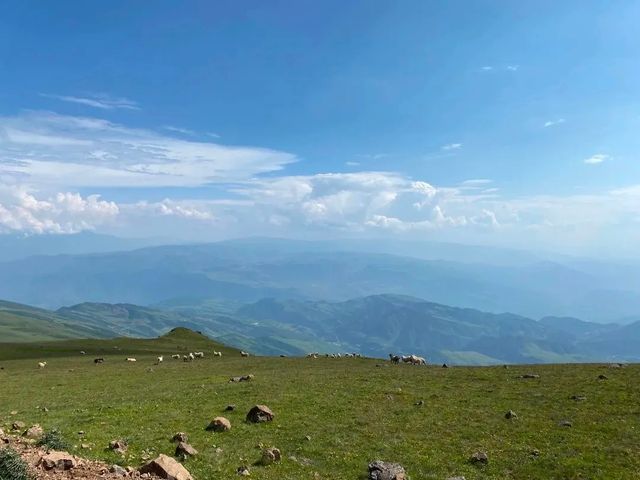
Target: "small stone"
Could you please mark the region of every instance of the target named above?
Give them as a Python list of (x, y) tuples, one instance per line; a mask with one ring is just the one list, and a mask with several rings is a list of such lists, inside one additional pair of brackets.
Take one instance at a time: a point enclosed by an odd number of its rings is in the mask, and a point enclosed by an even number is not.
[(50, 411), (49, 410), (47, 407), (42, 407), (41, 410), (46, 413)]
[(512, 410), (508, 410), (510, 411), (506, 412), (505, 417), (507, 419), (517, 419), (518, 417), (516, 413)]
[(599, 380), (608, 380), (608, 377), (606, 375), (602, 374), (601, 373), (598, 377)]
[(39, 462), (46, 470), (58, 469), (59, 470), (69, 470), (74, 469), (77, 463), (74, 457), (66, 452), (53, 451), (43, 456), (42, 456)]
[(307, 435), (304, 437), (306, 441), (311, 441), (311, 436)]
[(12, 424), (12, 430), (21, 430), (25, 428), (26, 426), (27, 425), (23, 422), (21, 421), (17, 421)]
[(29, 438), (33, 439), (37, 439), (41, 438), (44, 434), (44, 430), (41, 426), (36, 424), (32, 426), (23, 433), (23, 436)]
[(109, 443), (109, 449), (121, 454), (127, 453), (126, 452), (128, 448), (128, 444), (123, 440), (114, 440)]
[(172, 441), (175, 442), (188, 442), (188, 437), (186, 433), (182, 432), (178, 432), (172, 437)]
[(585, 396), (577, 395), (573, 395), (569, 398), (572, 400), (577, 401), (583, 401), (587, 399), (587, 397)]
[(470, 462), (474, 464), (483, 464), (483, 465), (488, 463), (488, 455), (484, 452), (480, 451), (475, 453), (470, 457)]
[(567, 420), (562, 420), (564, 421), (559, 422), (559, 426), (568, 427), (572, 427), (572, 422)]
[(227, 418), (223, 417), (215, 417), (205, 429), (208, 430), (218, 432), (223, 432), (231, 430), (231, 423)]
[(85, 432), (81, 430), (82, 431), (78, 431), (77, 434), (80, 435), (85, 435)]
[(279, 462), (281, 459), (281, 451), (277, 448), (267, 448), (262, 451), (262, 456), (260, 462), (261, 465), (265, 466), (270, 465), (273, 463)]
[(379, 460), (373, 462), (368, 465), (368, 469), (369, 473), (368, 478), (370, 480), (406, 480), (406, 473), (404, 469), (400, 464), (380, 461)]
[(174, 459), (161, 453), (159, 456), (147, 464), (141, 467), (139, 471), (143, 474), (152, 474), (164, 479), (171, 480), (193, 480), (193, 478), (183, 465), (182, 465)]
[(194, 456), (198, 454), (198, 451), (193, 447), (189, 444), (185, 442), (181, 442), (177, 445), (175, 453), (176, 456), (184, 456), (182, 457), (190, 456)]
[(81, 443), (81, 448), (84, 449), (89, 449), (91, 448), (90, 444), (83, 443), (82, 445)]
[(274, 417), (274, 413), (265, 405), (256, 405), (247, 413), (246, 419), (248, 422), (257, 423), (272, 421)]
[(231, 405), (227, 405), (224, 410), (227, 411), (234, 411), (236, 409), (236, 405), (234, 404), (229, 404)]
[(536, 457), (540, 456), (541, 451), (537, 449), (533, 449), (530, 454), (532, 454), (530, 455)]
[(423, 406), (425, 402), (423, 401), (425, 400), (420, 400), (413, 404), (416, 406)]
[(520, 375), (519, 379), (520, 378), (525, 379), (539, 379), (540, 377), (540, 375), (536, 374), (528, 373), (526, 374)]
[(117, 476), (124, 477), (128, 476), (128, 471), (124, 468), (116, 464), (114, 464), (109, 468), (109, 472), (116, 475)]
[(215, 448), (214, 452), (219, 455), (223, 453), (223, 449), (219, 447), (218, 447), (216, 448)]
[(14, 410), (10, 412), (10, 415), (14, 416), (18, 414), (18, 412)]
[(249, 467), (243, 466), (237, 468), (237, 474), (241, 476), (250, 476), (250, 472), (248, 468)]

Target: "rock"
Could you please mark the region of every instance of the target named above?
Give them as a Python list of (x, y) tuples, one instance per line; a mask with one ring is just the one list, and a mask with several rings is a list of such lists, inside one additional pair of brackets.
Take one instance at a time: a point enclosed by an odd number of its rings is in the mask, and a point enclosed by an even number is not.
[(124, 477), (128, 476), (129, 472), (124, 468), (116, 464), (114, 464), (109, 468), (109, 472), (118, 476)]
[(218, 432), (223, 432), (231, 430), (231, 423), (227, 418), (223, 417), (215, 417), (205, 429), (208, 430)]
[(227, 411), (234, 411), (236, 409), (236, 405), (232, 404), (228, 405), (227, 405), (224, 410)]
[(587, 397), (585, 396), (577, 395), (573, 395), (569, 398), (572, 400), (579, 401), (583, 401), (587, 399)]
[(178, 432), (172, 437), (172, 441), (175, 442), (186, 442), (188, 441), (188, 437), (186, 433), (182, 432)]
[(43, 429), (40, 425), (37, 424), (32, 426), (23, 433), (23, 436), (33, 439), (37, 439), (41, 438), (44, 434), (44, 430)]
[(529, 374), (524, 374), (519, 376), (519, 378), (526, 379), (539, 379), (541, 375), (528, 373)]
[(84, 449), (91, 449), (91, 445), (89, 444), (83, 443), (82, 445), (81, 443), (81, 448)]
[(368, 477), (369, 480), (406, 480), (406, 473), (403, 467), (399, 464), (380, 461), (379, 460), (373, 462), (368, 465), (369, 476)]
[(27, 425), (23, 422), (21, 421), (17, 421), (12, 424), (12, 430), (21, 430), (25, 428), (26, 426)]
[(277, 448), (267, 448), (262, 451), (262, 455), (261, 459), (259, 463), (264, 466), (270, 465), (273, 463), (279, 462), (281, 459), (281, 451)]
[(182, 465), (174, 459), (161, 453), (159, 456), (147, 464), (141, 467), (139, 471), (143, 474), (152, 474), (167, 480), (193, 480), (193, 478), (183, 465)]
[(233, 377), (231, 377), (229, 381), (233, 383), (249, 381), (253, 380), (256, 377), (252, 374), (249, 374), (249, 375)]
[(311, 441), (311, 436), (307, 435), (304, 437), (306, 441)]
[(508, 410), (510, 411), (506, 412), (505, 417), (507, 419), (517, 419), (518, 417), (516, 413), (512, 410)]
[(484, 452), (480, 451), (473, 454), (470, 458), (470, 462), (474, 464), (488, 464), (488, 455)]
[(127, 442), (123, 440), (114, 440), (109, 443), (109, 449), (110, 449), (118, 453), (122, 454), (126, 453), (128, 446)]
[(572, 427), (572, 422), (567, 420), (562, 420), (564, 421), (559, 422), (559, 426), (568, 427)]
[(531, 456), (535, 456), (536, 457), (540, 456), (540, 450), (536, 449), (534, 449), (530, 452)]
[(608, 380), (608, 377), (606, 375), (602, 374), (601, 373), (598, 377), (599, 380)]
[(189, 444), (185, 442), (181, 442), (177, 445), (175, 453), (176, 456), (194, 456), (198, 454), (198, 451), (193, 447)]
[(424, 400), (420, 400), (413, 404), (416, 406), (421, 406), (425, 404)]
[(246, 419), (248, 422), (257, 423), (272, 421), (274, 417), (274, 413), (265, 405), (256, 405), (247, 413)]
[(241, 476), (249, 476), (250, 474), (249, 468), (245, 466), (241, 466), (236, 470), (237, 474)]
[(76, 467), (76, 462), (75, 458), (66, 452), (52, 451), (47, 454), (41, 457), (39, 463), (47, 470), (57, 469), (62, 470), (70, 470)]

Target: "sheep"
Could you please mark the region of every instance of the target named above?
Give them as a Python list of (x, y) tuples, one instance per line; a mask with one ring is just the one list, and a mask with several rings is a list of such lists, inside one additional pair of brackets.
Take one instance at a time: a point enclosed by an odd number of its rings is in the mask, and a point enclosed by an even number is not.
[(48, 362), (38, 362), (38, 367), (42, 369), (46, 367), (47, 363)]
[(218, 357), (222, 357), (222, 352), (220, 351), (215, 351), (214, 349), (213, 354), (213, 356)]
[(84, 351), (80, 351), (81, 356), (82, 355), (85, 355), (87, 353)]
[(391, 362), (397, 364), (399, 364), (401, 360), (401, 357), (397, 355), (390, 353), (389, 356)]
[(170, 357), (173, 359), (179, 359), (181, 358), (180, 354), (175, 354)]
[(194, 353), (189, 353), (188, 356), (190, 361), (192, 361), (196, 358), (195, 357)]
[(128, 357), (126, 360), (126, 362), (131, 362), (129, 363), (137, 362), (136, 358)]
[(163, 356), (158, 356), (157, 359), (157, 364), (159, 364), (163, 362)]
[(202, 352), (195, 352), (194, 355), (195, 358), (204, 358), (204, 353)]
[(240, 353), (242, 357), (248, 357), (249, 355), (249, 353), (244, 351), (241, 351)]
[(104, 358), (95, 358), (94, 361), (95, 364), (99, 364), (104, 363)]

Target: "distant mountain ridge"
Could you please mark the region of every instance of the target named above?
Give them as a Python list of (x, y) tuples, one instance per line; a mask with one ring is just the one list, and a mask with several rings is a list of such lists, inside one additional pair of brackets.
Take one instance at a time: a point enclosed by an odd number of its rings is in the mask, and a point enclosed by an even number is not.
[[(406, 296), (385, 294), (356, 298), (342, 302), (266, 299), (247, 304), (226, 304), (213, 301), (191, 302), (186, 300), (155, 308), (126, 304), (86, 303), (61, 308), (55, 312), (4, 302), (0, 303), (0, 333), (5, 341), (21, 341), (87, 337), (133, 336), (152, 338), (179, 326), (202, 332), (222, 343), (263, 354), (301, 355), (310, 351), (331, 352), (356, 351), (369, 356), (384, 357), (389, 353), (417, 353), (428, 357), (430, 361), (464, 364), (530, 363), (590, 361), (640, 360), (640, 322), (629, 325), (604, 325), (572, 319), (558, 319), (548, 318), (538, 321), (510, 313), (496, 314), (444, 305)], [(25, 317), (29, 319), (28, 330), (15, 329)]]
[[(86, 302), (151, 305), (179, 298), (216, 299), (225, 301), (254, 302), (266, 297), (283, 299), (340, 301), (363, 296), (389, 293), (412, 296), (447, 305), (472, 308), (490, 312), (510, 311), (527, 317), (538, 318), (551, 315), (582, 318), (589, 321), (610, 322), (637, 316), (640, 311), (640, 290), (639, 269), (611, 267), (600, 278), (596, 267), (578, 262), (564, 264), (546, 261), (524, 264), (524, 256), (498, 265), (423, 259), (363, 251), (336, 251), (326, 244), (280, 240), (256, 240), (249, 239), (209, 244), (151, 247), (130, 251), (93, 254), (33, 257), (0, 264), (0, 298), (50, 308)], [(466, 258), (475, 258), (479, 255), (465, 246)], [(615, 272), (621, 277), (614, 282)]]

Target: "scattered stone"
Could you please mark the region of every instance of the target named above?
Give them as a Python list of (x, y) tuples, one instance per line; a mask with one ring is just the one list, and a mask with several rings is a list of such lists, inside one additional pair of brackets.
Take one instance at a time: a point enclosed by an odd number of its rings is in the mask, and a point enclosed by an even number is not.
[(306, 441), (311, 441), (311, 436), (307, 435), (304, 437)]
[(232, 377), (230, 378), (229, 382), (235, 383), (240, 382), (250, 381), (254, 379), (255, 378), (253, 374), (249, 374), (249, 375), (240, 376)]
[(47, 407), (42, 407), (41, 410), (46, 413), (50, 411), (49, 410)]
[(10, 414), (10, 415), (14, 416), (18, 414), (18, 412), (14, 410), (15, 411), (11, 411)]
[(487, 453), (480, 451), (475, 453), (470, 457), (470, 462), (474, 464), (481, 464), (485, 465), (488, 464), (488, 457)]
[(84, 449), (91, 449), (91, 445), (89, 444), (83, 443), (82, 445), (81, 443), (81, 448)]
[(178, 432), (172, 437), (172, 441), (175, 442), (188, 442), (188, 437), (186, 433), (182, 432)]
[(29, 438), (33, 439), (37, 439), (41, 438), (44, 434), (44, 430), (43, 429), (40, 425), (37, 424), (32, 426), (23, 433), (23, 436)]
[(599, 380), (608, 380), (608, 377), (606, 375), (602, 374), (601, 373), (598, 377)]
[(116, 464), (114, 464), (109, 468), (109, 472), (116, 475), (121, 477), (125, 477), (128, 476), (129, 472), (124, 468)]
[(227, 405), (224, 410), (227, 411), (234, 411), (236, 409), (236, 405), (234, 404), (229, 404), (231, 405)]
[(128, 443), (123, 440), (114, 440), (109, 443), (109, 449), (110, 449), (120, 454), (125, 454), (128, 448)]
[(180, 442), (177, 446), (176, 448), (175, 455), (179, 457), (181, 457), (194, 456), (198, 454), (198, 452), (194, 447), (189, 444), (185, 442)]
[(85, 435), (85, 432), (81, 430), (82, 431), (78, 431), (77, 434), (80, 435)]
[(516, 413), (512, 410), (508, 410), (510, 411), (506, 412), (505, 417), (507, 419), (517, 419), (518, 417)]
[(237, 468), (237, 474), (241, 476), (249, 476), (250, 474), (249, 468), (245, 466), (241, 466)]
[(274, 417), (274, 413), (265, 405), (256, 405), (247, 413), (246, 419), (248, 422), (257, 423), (272, 421)]
[(143, 474), (151, 474), (159, 476), (161, 478), (169, 480), (193, 480), (193, 478), (183, 465), (182, 465), (174, 459), (161, 453), (159, 456), (138, 470)]
[(572, 427), (572, 422), (567, 420), (562, 420), (564, 421), (559, 422), (559, 426), (566, 427)]
[(573, 395), (569, 398), (572, 400), (577, 401), (583, 401), (587, 399), (587, 397), (585, 396), (577, 395)]
[(259, 463), (264, 466), (270, 465), (273, 463), (279, 462), (281, 459), (281, 451), (277, 448), (267, 448), (262, 451), (262, 455), (261, 459)]
[(526, 379), (539, 379), (541, 375), (528, 373), (526, 374), (520, 375), (519, 378)]
[(541, 451), (537, 449), (533, 449), (531, 452), (531, 456), (537, 457), (540, 456)]
[(223, 453), (223, 449), (219, 447), (218, 447), (216, 448), (215, 448), (214, 452), (219, 455)]
[(74, 468), (77, 464), (75, 458), (66, 452), (52, 451), (47, 454), (41, 457), (39, 463), (44, 469), (49, 470), (55, 469), (64, 470), (70, 470)]
[(12, 430), (21, 430), (25, 428), (26, 426), (27, 425), (23, 422), (21, 421), (17, 421), (12, 424)]
[(413, 404), (416, 406), (423, 406), (425, 402), (423, 401), (425, 400), (420, 400)]
[(231, 430), (231, 424), (229, 420), (224, 417), (215, 417), (210, 423), (207, 427), (206, 430), (218, 432), (223, 432)]
[(406, 480), (406, 473), (403, 467), (396, 463), (384, 462), (379, 460), (373, 462), (368, 465), (369, 476), (368, 477), (369, 480)]

